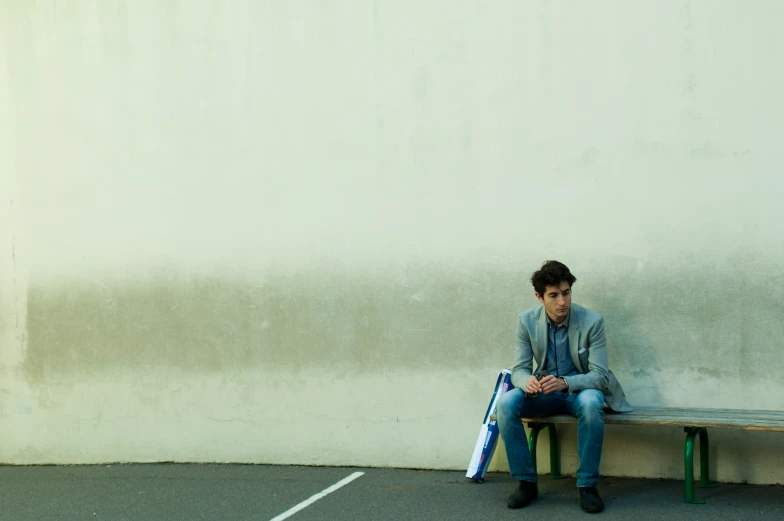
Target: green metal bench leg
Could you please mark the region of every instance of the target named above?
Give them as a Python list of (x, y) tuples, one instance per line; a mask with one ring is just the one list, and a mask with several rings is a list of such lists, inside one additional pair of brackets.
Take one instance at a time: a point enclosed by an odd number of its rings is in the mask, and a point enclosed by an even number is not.
[(709, 466), (709, 441), (707, 428), (703, 428), (699, 431), (700, 441), (700, 467), (701, 471), (700, 478), (700, 488), (713, 488), (718, 487), (718, 483), (710, 481)]
[(708, 472), (709, 470), (707, 434), (706, 430), (702, 428), (687, 427), (684, 429), (687, 434), (685, 443), (684, 458), (685, 480), (684, 488), (685, 500), (687, 503), (698, 504), (703, 504), (707, 501), (703, 499), (696, 499), (694, 491), (694, 460), (693, 462), (695, 436), (700, 435), (701, 476), (700, 480), (702, 485), (703, 481), (709, 481)]
[(563, 479), (567, 476), (562, 475), (560, 471), (560, 457), (559, 442), (555, 424), (549, 422), (548, 427), (550, 442), (550, 479)]
[(537, 459), (536, 450), (539, 432), (547, 426), (548, 430), (550, 443), (550, 475), (551, 479), (562, 479), (566, 477), (561, 474), (560, 469), (560, 456), (559, 445), (556, 427), (551, 423), (529, 423), (530, 432), (529, 441), (529, 449), (535, 473), (537, 470)]
[(705, 503), (705, 500), (695, 500), (694, 489), (693, 462), (694, 440), (700, 429), (690, 428), (685, 428), (686, 436), (684, 457), (685, 479), (684, 491), (685, 495), (685, 499), (686, 503), (699, 504)]
[(534, 468), (534, 472), (538, 474), (537, 469), (537, 454), (536, 450), (538, 438), (539, 431), (544, 428), (547, 424), (541, 424), (538, 423), (534, 424), (528, 424), (531, 431), (529, 437), (529, 450), (532, 462)]

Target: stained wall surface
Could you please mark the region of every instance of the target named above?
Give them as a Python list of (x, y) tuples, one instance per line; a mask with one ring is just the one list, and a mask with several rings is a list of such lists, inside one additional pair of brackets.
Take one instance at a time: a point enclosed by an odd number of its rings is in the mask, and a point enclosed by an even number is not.
[[(487, 2), (418, 1), (146, 2), (1, 2), (0, 25), (0, 461), (14, 464), (131, 461), (201, 461), (466, 468), (498, 369), (512, 363), (516, 315), (536, 303), (527, 279), (543, 260), (560, 259), (577, 275), (574, 300), (605, 315), (612, 367), (633, 404), (783, 410), (784, 262), (781, 135), (784, 128), (782, 2), (700, 1)], [(676, 428), (607, 427), (602, 473), (610, 475), (681, 477), (683, 433)], [(712, 431), (715, 479), (761, 483), (784, 483), (784, 437), (775, 433)], [(575, 431), (563, 428), (564, 470), (576, 468)], [(498, 451), (493, 468), (506, 470), (503, 450)]]

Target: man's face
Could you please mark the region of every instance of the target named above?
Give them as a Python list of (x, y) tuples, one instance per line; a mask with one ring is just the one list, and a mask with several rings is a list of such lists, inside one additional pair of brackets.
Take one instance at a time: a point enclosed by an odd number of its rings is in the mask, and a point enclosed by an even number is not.
[(564, 281), (557, 286), (546, 286), (544, 295), (541, 295), (537, 292), (535, 293), (538, 300), (543, 303), (546, 311), (552, 321), (559, 324), (565, 320), (568, 314), (571, 304), (571, 289), (568, 283)]

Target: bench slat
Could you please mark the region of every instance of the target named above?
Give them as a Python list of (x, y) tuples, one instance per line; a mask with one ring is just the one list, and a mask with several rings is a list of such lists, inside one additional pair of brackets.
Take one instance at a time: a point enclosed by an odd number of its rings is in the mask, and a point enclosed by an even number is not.
[[(713, 427), (768, 431), (784, 431), (784, 411), (715, 409), (679, 408), (635, 407), (635, 411), (628, 413), (605, 413), (605, 424), (634, 425), (669, 425), (685, 427)], [(524, 423), (553, 423), (562, 424), (577, 423), (576, 418), (566, 415), (558, 415), (545, 418), (523, 418)]]
[(666, 413), (671, 412), (675, 414), (706, 414), (723, 416), (735, 418), (748, 417), (756, 418), (761, 417), (780, 418), (784, 418), (784, 411), (768, 410), (756, 410), (750, 409), (746, 410), (734, 409), (704, 408), (678, 408), (641, 406), (635, 408), (635, 412), (640, 412), (644, 414), (661, 412)]

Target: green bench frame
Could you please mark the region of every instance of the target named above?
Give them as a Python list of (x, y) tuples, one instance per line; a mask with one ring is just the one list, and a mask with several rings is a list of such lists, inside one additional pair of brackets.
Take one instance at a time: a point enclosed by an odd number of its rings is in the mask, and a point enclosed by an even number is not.
[[(634, 411), (629, 413), (621, 413), (605, 412), (605, 425), (666, 425), (683, 427), (686, 434), (684, 449), (684, 495), (686, 503), (703, 504), (706, 500), (695, 498), (694, 483), (694, 445), (696, 437), (699, 436), (700, 453), (700, 488), (707, 488), (719, 486), (709, 480), (709, 440), (707, 431), (708, 427), (739, 429), (757, 431), (784, 431), (784, 411), (715, 409), (636, 407)], [(534, 468), (537, 468), (536, 448), (540, 431), (547, 427), (550, 441), (550, 479), (563, 479), (560, 469), (560, 454), (556, 424), (577, 424), (577, 419), (567, 414), (540, 418), (522, 418), (530, 429), (529, 446)]]

